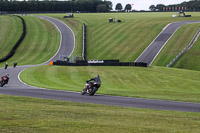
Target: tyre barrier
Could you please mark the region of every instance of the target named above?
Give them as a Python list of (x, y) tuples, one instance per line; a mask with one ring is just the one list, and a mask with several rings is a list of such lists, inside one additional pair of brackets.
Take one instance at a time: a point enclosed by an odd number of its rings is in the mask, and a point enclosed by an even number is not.
[(0, 59), (0, 63), (5, 61), (12, 57), (14, 54), (16, 50), (19, 46), (25, 37), (26, 33), (26, 25), (24, 19), (20, 16), (16, 16), (18, 17), (22, 20), (23, 28), (23, 32), (20, 38), (11, 50), (6, 56)]
[(96, 60), (80, 61), (76, 61), (76, 63), (72, 63), (64, 61), (58, 60), (55, 62), (53, 62), (53, 65), (69, 66), (130, 66), (143, 67), (147, 67), (147, 63), (141, 62), (119, 62), (119, 60)]

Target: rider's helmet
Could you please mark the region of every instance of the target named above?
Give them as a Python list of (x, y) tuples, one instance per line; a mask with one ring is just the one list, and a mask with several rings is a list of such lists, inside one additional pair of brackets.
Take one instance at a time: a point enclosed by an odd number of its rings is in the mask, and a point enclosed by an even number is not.
[(6, 74), (7, 77), (9, 77), (9, 74)]

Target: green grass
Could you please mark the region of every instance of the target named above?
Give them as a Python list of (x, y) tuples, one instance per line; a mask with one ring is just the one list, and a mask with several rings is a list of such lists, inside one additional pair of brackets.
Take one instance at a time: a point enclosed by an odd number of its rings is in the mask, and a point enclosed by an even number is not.
[[(172, 15), (177, 13), (172, 12), (170, 13), (106, 13), (74, 14), (75, 18), (71, 19), (63, 19), (64, 14), (54, 14), (50, 16), (55, 17), (65, 21), (67, 23), (68, 23), (73, 30), (79, 27), (76, 31), (77, 31), (76, 38), (76, 45), (78, 45), (77, 49), (81, 48), (82, 38), (82, 31), (81, 33), (82, 28), (80, 26), (82, 22), (86, 23), (87, 27), (87, 55), (88, 59), (119, 59), (124, 62), (129, 61), (134, 61), (162, 30), (168, 23), (179, 21), (196, 20), (200, 20), (200, 15), (197, 13), (185, 13), (188, 14), (192, 14), (191, 18), (180, 17), (178, 18), (172, 18)], [(109, 23), (108, 20), (110, 18), (116, 18), (122, 20), (122, 23)], [(81, 56), (81, 50), (78, 50), (79, 56)]]
[[(119, 59), (122, 61), (134, 61), (152, 41), (161, 31), (169, 22), (188, 20), (184, 18), (172, 18), (170, 15), (174, 13), (135, 13), (125, 14), (100, 14), (95, 16), (95, 14), (88, 16), (82, 18), (88, 26), (88, 58), (91, 59), (97, 58), (98, 59)], [(121, 23), (113, 24), (108, 23), (108, 18), (115, 17), (123, 21)], [(198, 14), (198, 19), (200, 18)], [(196, 19), (195, 17), (192, 19)]]
[(172, 111), (163, 111), (146, 109), (124, 108), (120, 107), (90, 104), (76, 103), (60, 101), (52, 100), (46, 100), (33, 98), (29, 98), (10, 96), (4, 96), (0, 95), (0, 132), (4, 133), (11, 132), (38, 132), (36, 133), (45, 132), (51, 133), (66, 132), (71, 132), (75, 133), (79, 132), (86, 133), (100, 132), (117, 133), (126, 132), (136, 133), (140, 132), (171, 133), (195, 133), (200, 132), (200, 113), (191, 113)]
[[(75, 50), (72, 56), (81, 56), (82, 46), (82, 26), (81, 28), (83, 22), (87, 24), (87, 42), (88, 46), (87, 53), (89, 59), (119, 59), (124, 62), (125, 61), (134, 61), (152, 41), (160, 32), (164, 26), (171, 22), (179, 21), (194, 20), (199, 20), (200, 16), (198, 13), (187, 13), (192, 14), (192, 18), (186, 18), (182, 17), (176, 18), (172, 18), (171, 15), (176, 13), (114, 13), (100, 14), (95, 13), (93, 14), (75, 14), (75, 18), (64, 19), (63, 16), (67, 14), (47, 14), (45, 15), (57, 18), (61, 20), (71, 27), (75, 34), (76, 38), (76, 45)], [(55, 38), (51, 37), (47, 37), (46, 33), (36, 30), (37, 29), (42, 28), (36, 25), (30, 27), (29, 37), (26, 37), (26, 45), (28, 44), (32, 45), (32, 43), (37, 42), (37, 46), (38, 45), (45, 47), (44, 45), (47, 45), (45, 41), (52, 44), (58, 43), (59, 38), (57, 33)], [(28, 64), (37, 64), (45, 61), (48, 60), (47, 57), (38, 59), (35, 54), (37, 50), (31, 50), (34, 51), (27, 56), (30, 60), (19, 55), (23, 58), (18, 60), (18, 56), (12, 59), (10, 62), (19, 61), (21, 65)], [(112, 18), (116, 17), (122, 21), (122, 23), (108, 23), (108, 18)], [(158, 60), (165, 63), (177, 54), (172, 55), (164, 56), (167, 59), (163, 59), (162, 55)], [(40, 20), (39, 24), (43, 23), (43, 31), (49, 31), (48, 26), (45, 26), (47, 22)], [(189, 33), (193, 27), (189, 28), (185, 26), (187, 31), (184, 35), (190, 35)], [(29, 17), (26, 21), (32, 23), (34, 23), (30, 21), (36, 21), (33, 17)], [(183, 36), (179, 44), (183, 42), (188, 42), (188, 38), (183, 38)], [(170, 40), (172, 44), (176, 43), (176, 39)], [(25, 52), (21, 50), (17, 53), (22, 54)], [(176, 52), (182, 50), (182, 47), (178, 48)], [(157, 65), (164, 65), (161, 63), (154, 63)], [(32, 35), (36, 35), (35, 39), (34, 41)], [(44, 54), (42, 56), (47, 54), (41, 49)], [(44, 44), (40, 41), (44, 38), (43, 40)], [(50, 47), (55, 50), (57, 48)], [(51, 57), (48, 54), (49, 59)], [(25, 47), (23, 46), (21, 49)]]
[(0, 15), (0, 59), (6, 56), (11, 50), (19, 39), (22, 34), (23, 30), (23, 27), (21, 19), (15, 16), (4, 16)]
[(194, 44), (192, 48), (184, 54), (183, 55), (173, 66), (173, 67), (185, 69), (196, 70), (200, 71), (200, 61), (199, 63), (200, 57), (200, 38), (198, 38), (198, 39)]
[(62, 18), (68, 14), (40, 14), (46, 16), (53, 17), (60, 20), (69, 26), (72, 30), (74, 34), (75, 38), (75, 48), (72, 54), (71, 59), (76, 56), (80, 57), (79, 58), (79, 60), (82, 55), (82, 28), (83, 22), (80, 20), (76, 18)]
[[(11, 64), (16, 61), (20, 65), (38, 64), (43, 63), (51, 58), (57, 51), (60, 44), (60, 35), (58, 31), (55, 26), (51, 23), (45, 20), (34, 17), (28, 16), (24, 17), (27, 27), (27, 33), (24, 40), (23, 41), (20, 46), (17, 50), (13, 57), (7, 61), (10, 65)], [(0, 66), (3, 66), (4, 64), (5, 63), (1, 63)]]
[(69, 67), (65, 66), (61, 67), (57, 66), (42, 66), (38, 67), (30, 68), (21, 73), (20, 78), (25, 82), (31, 85), (40, 87), (53, 89), (60, 90), (67, 90), (81, 92), (84, 86), (85, 81), (99, 74), (102, 80), (102, 85), (97, 93), (102, 94), (122, 96), (135, 97), (156, 99), (175, 100), (181, 101), (196, 102), (200, 102), (200, 97), (199, 99), (200, 91), (200, 72), (196, 71), (183, 70), (175, 69), (171, 69), (159, 67), (148, 68), (126, 67)]
[[(92, 132), (167, 132), (165, 133), (174, 132), (186, 133), (189, 132), (199, 132), (200, 118), (199, 113), (190, 113), (171, 111), (164, 111), (107, 106), (91, 104), (84, 104), (32, 98), (17, 97), (0, 95), (0, 132)], [(200, 94), (200, 79), (199, 81), (200, 72), (196, 71), (163, 68), (161, 67), (138, 68), (132, 67), (70, 67), (48, 66), (42, 66), (25, 70), (20, 76), (23, 81), (36, 86), (60, 90), (70, 90), (80, 92), (83, 88), (86, 80), (99, 74), (102, 80), (102, 87), (96, 92), (99, 94), (104, 94), (146, 98), (172, 100), (195, 102), (200, 102), (199, 96)], [(134, 61), (139, 55), (159, 33), (166, 24), (175, 21), (198, 19), (200, 18), (198, 13), (191, 13), (193, 18), (171, 18), (172, 13), (133, 13), (129, 14), (75, 14), (76, 19), (65, 19), (65, 23), (71, 24), (72, 29), (76, 31), (76, 53), (80, 54), (81, 42), (81, 30), (79, 29), (81, 22), (85, 22), (88, 26), (88, 55), (90, 59), (119, 59), (122, 61)], [(51, 23), (36, 18), (26, 17), (26, 21), (28, 24), (28, 35), (26, 39), (20, 47), (16, 55), (8, 62), (17, 61), (21, 64), (32, 64), (42, 62), (48, 60), (46, 56), (48, 52), (40, 49), (37, 53), (37, 47), (41, 46), (45, 47), (48, 43), (42, 43), (50, 40), (56, 44), (60, 40), (50, 37), (47, 39), (46, 33), (52, 30), (53, 36), (59, 38), (59, 34)], [(111, 17), (117, 17), (122, 20), (122, 23), (117, 23), (109, 24), (107, 19)], [(65, 15), (53, 15), (61, 19)], [(28, 48), (34, 52), (27, 53)], [(49, 59), (53, 54), (48, 56)], [(125, 46), (125, 49), (121, 49)], [(39, 62), (37, 59), (41, 59)]]
[[(199, 28), (200, 24), (186, 24), (188, 25), (183, 25), (172, 37), (161, 51), (154, 61), (153, 64), (153, 65), (158, 66), (166, 66), (182, 51), (190, 42), (193, 38), (195, 34)], [(192, 66), (194, 66), (193, 64)]]

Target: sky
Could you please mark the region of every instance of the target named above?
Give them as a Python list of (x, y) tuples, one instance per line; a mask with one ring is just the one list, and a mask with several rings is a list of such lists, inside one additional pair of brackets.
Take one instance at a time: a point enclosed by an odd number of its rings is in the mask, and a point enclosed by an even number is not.
[(149, 6), (152, 5), (162, 4), (167, 5), (175, 4), (179, 4), (185, 1), (191, 1), (189, 0), (108, 0), (111, 1), (113, 4), (113, 9), (114, 11), (117, 3), (121, 3), (123, 7), (123, 9), (126, 5), (127, 4), (135, 4), (132, 7), (132, 9), (139, 10), (149, 10)]

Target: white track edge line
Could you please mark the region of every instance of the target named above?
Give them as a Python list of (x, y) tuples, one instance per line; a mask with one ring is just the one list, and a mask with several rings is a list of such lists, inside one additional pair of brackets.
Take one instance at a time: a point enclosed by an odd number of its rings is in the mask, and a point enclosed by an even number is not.
[[(176, 30), (165, 43), (161, 48), (154, 58), (150, 63), (149, 66), (151, 66), (151, 65), (156, 58), (164, 47), (167, 43), (173, 36), (177, 31), (179, 28), (180, 30), (180, 26), (181, 27), (186, 24), (182, 24), (184, 25), (180, 25)], [(200, 22), (193, 22), (189, 23), (185, 23), (188, 24), (200, 23)]]
[(176, 30), (168, 39), (165, 43), (160, 49), (157, 53), (156, 56), (155, 55), (153, 59), (150, 63), (149, 66), (151, 66), (151, 65), (156, 58), (164, 47), (167, 43), (173, 36), (181, 26), (179, 26)]
[(167, 27), (171, 25), (173, 23), (171, 23), (167, 24), (163, 29), (165, 30), (163, 30), (158, 34), (156, 38), (154, 38), (154, 39), (150, 44), (140, 55), (134, 62), (138, 62), (137, 61), (143, 54), (153, 43), (160, 35), (161, 34), (165, 31)]
[[(37, 66), (42, 65), (47, 63), (57, 55), (60, 50), (61, 46), (62, 38), (62, 34), (59, 28), (51, 21), (47, 19), (43, 18), (41, 17), (43, 16), (38, 17), (46, 20), (52, 23), (59, 31), (61, 36), (60, 45), (58, 50), (54, 56), (52, 58), (45, 62), (37, 65), (34, 66)], [(71, 28), (68, 26), (63, 22), (57, 19), (55, 19), (61, 22), (67, 26), (71, 31), (73, 35), (74, 39), (74, 48), (70, 55), (71, 57), (71, 55), (74, 51), (75, 47), (75, 36)], [(22, 72), (28, 68), (24, 68), (26, 69), (24, 69), (18, 73), (18, 80), (25, 85), (30, 86), (32, 85), (29, 85), (24, 82), (20, 79), (20, 76), (21, 72)], [(54, 19), (55, 18), (49, 17), (50, 18)], [(31, 86), (34, 87), (36, 86)], [(42, 88), (45, 89), (47, 88)], [(33, 65), (32, 67), (34, 67)], [(27, 67), (29, 68), (31, 67)], [(36, 88), (38, 88), (37, 86)]]

